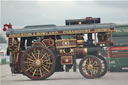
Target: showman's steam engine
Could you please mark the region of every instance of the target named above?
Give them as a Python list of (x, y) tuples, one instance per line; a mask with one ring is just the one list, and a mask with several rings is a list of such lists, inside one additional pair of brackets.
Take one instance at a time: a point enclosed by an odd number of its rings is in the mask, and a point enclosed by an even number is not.
[[(30, 78), (31, 79), (36, 80), (41, 79), (45, 79), (49, 77), (55, 72), (62, 72), (64, 71), (69, 72), (71, 68), (76, 73), (78, 67), (79, 69), (80, 73), (86, 78), (94, 78), (101, 77), (105, 75), (107, 71), (107, 63), (105, 59), (107, 55), (103, 48), (106, 47), (113, 45), (112, 40), (112, 32), (114, 32), (114, 24), (112, 23), (100, 23), (100, 18), (96, 18), (88, 17), (84, 19), (80, 19), (66, 20), (66, 26), (57, 26), (52, 24), (50, 25), (41, 25), (27, 26), (22, 29), (13, 29), (11, 25), (12, 24), (6, 25), (8, 24), (4, 25), (4, 31), (8, 30), (7, 31), (6, 34), (8, 38), (8, 45), (7, 54), (10, 55), (10, 61), (11, 59), (10, 65), (12, 73), (17, 74), (23, 74)], [(80, 59), (79, 66), (79, 68), (77, 64), (78, 63), (77, 59)]]

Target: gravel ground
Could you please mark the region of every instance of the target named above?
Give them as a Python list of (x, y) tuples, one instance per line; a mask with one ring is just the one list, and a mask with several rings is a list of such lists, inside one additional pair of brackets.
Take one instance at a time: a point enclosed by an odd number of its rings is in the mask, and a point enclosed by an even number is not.
[(1, 83), (0, 85), (37, 85), (35, 84), (40, 85), (128, 85), (128, 72), (108, 72), (104, 77), (95, 79), (87, 79), (82, 77), (78, 70), (76, 71), (78, 72), (58, 72), (54, 73), (51, 77), (46, 80), (42, 80), (34, 81), (31, 80), (25, 76), (21, 74), (11, 74), (9, 65), (0, 65), (0, 83)]

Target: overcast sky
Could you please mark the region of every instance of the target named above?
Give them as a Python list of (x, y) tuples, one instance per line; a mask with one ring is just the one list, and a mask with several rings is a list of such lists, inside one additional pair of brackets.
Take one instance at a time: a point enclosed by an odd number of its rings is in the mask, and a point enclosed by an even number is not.
[(0, 15), (1, 23), (0, 28), (4, 28), (3, 27), (2, 25), (10, 22), (12, 23), (14, 28), (21, 28), (27, 25), (34, 25), (45, 24), (49, 24), (64, 25), (65, 23), (65, 19), (73, 19), (89, 17), (101, 17), (102, 22), (111, 22), (121, 24), (128, 24), (128, 2), (127, 0), (123, 1), (122, 0), (110, 1), (106, 0), (108, 1), (101, 0), (101, 1), (94, 0), (88, 1), (73, 0), (75, 1), (52, 1), (54, 2), (48, 1), (42, 1), (38, 0), (34, 1), (30, 0), (25, 1), (15, 0), (2, 0), (0, 5), (1, 7), (0, 12), (1, 10)]

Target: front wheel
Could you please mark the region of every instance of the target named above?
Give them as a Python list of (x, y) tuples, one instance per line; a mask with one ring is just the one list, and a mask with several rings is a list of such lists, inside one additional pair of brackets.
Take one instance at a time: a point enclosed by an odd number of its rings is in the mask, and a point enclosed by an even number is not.
[(97, 57), (92, 55), (89, 55), (83, 58), (82, 59), (80, 62), (79, 66), (79, 70), (82, 75), (86, 78), (91, 79), (95, 78), (100, 74), (101, 70), (101, 65), (100, 61)]
[(108, 68), (107, 62), (105, 58), (101, 56), (98, 56), (99, 59), (101, 63), (101, 71), (99, 75), (98, 74), (97, 78), (104, 76), (107, 72)]
[(21, 61), (21, 66), (23, 73), (24, 74), (28, 77), (33, 80), (36, 80), (45, 79), (52, 75), (54, 73), (55, 65), (55, 58), (53, 54), (48, 48), (41, 46), (34, 46), (27, 50), (26, 51), (23, 55)]

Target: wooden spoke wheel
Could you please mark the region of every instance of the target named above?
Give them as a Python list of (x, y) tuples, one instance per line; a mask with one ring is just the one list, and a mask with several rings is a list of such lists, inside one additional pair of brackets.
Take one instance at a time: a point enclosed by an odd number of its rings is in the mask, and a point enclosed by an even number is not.
[(23, 55), (21, 61), (21, 65), (23, 73), (28, 77), (33, 80), (45, 79), (52, 75), (54, 73), (55, 65), (55, 58), (52, 52), (48, 49), (42, 46), (34, 46), (27, 50), (26, 51)]
[(82, 75), (86, 78), (90, 79), (95, 78), (98, 76), (101, 71), (101, 64), (99, 59), (95, 56), (90, 55), (85, 57), (80, 61), (79, 68), (79, 70)]
[(99, 59), (101, 63), (101, 71), (99, 75), (97, 76), (98, 78), (104, 76), (107, 72), (108, 68), (106, 59), (104, 57), (100, 56), (98, 56)]

